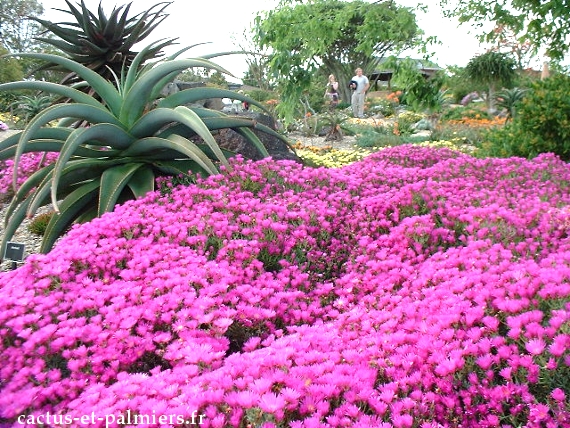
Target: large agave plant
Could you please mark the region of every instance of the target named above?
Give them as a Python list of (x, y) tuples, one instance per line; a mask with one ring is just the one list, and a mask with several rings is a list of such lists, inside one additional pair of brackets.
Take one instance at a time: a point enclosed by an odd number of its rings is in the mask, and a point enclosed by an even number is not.
[[(96, 14), (88, 10), (83, 0), (75, 7), (69, 0), (65, 0), (70, 10), (55, 9), (70, 15), (76, 22), (55, 23), (36, 17), (31, 18), (43, 25), (48, 31), (54, 34), (58, 38), (38, 38), (38, 40), (52, 45), (63, 52), (71, 59), (86, 66), (112, 82), (114, 75), (119, 75), (124, 67), (130, 67), (137, 53), (133, 51), (133, 46), (147, 37), (168, 15), (163, 12), (171, 2), (160, 2), (154, 5), (148, 10), (128, 18), (131, 4), (114, 8), (109, 16), (105, 15), (101, 2)], [(145, 50), (145, 57), (141, 64), (162, 55), (162, 49), (177, 39), (168, 39)], [(81, 81), (81, 77), (74, 72), (70, 72), (61, 83), (69, 85)], [(42, 68), (59, 68), (57, 62), (50, 62)]]
[[(31, 53), (18, 55), (56, 63), (76, 73), (97, 93), (93, 97), (72, 87), (54, 83), (31, 81), (12, 82), (0, 85), (0, 90), (17, 90), (30, 89), (54, 94), (71, 99), (72, 103), (56, 104), (46, 109), (32, 119), (24, 130), (0, 143), (0, 160), (14, 158), (14, 182), (15, 194), (7, 210), (4, 235), (0, 248), (0, 254), (4, 254), (5, 247), (25, 217), (33, 215), (39, 207), (51, 203), (56, 213), (48, 224), (40, 252), (48, 252), (58, 238), (74, 222), (83, 222), (112, 210), (117, 203), (141, 196), (154, 189), (156, 176), (187, 174), (191, 172), (205, 175), (218, 173), (221, 164), (229, 168), (228, 159), (232, 154), (221, 150), (212, 135), (212, 131), (225, 128), (233, 129), (254, 144), (264, 158), (269, 154), (251, 127), (287, 141), (285, 137), (267, 127), (248, 119), (226, 115), (221, 112), (198, 107), (186, 107), (200, 100), (229, 97), (242, 100), (263, 108), (258, 102), (233, 91), (207, 87), (187, 89), (163, 98), (159, 95), (162, 88), (185, 68), (196, 67), (228, 72), (206, 58), (182, 59), (170, 58), (151, 66), (139, 67), (138, 61), (146, 56), (143, 50), (116, 86), (92, 70), (74, 61), (55, 55)], [(56, 163), (42, 168), (28, 178), (20, 188), (16, 189), (17, 169), (22, 156), (25, 152), (59, 152)], [(79, 121), (90, 126), (77, 128), (71, 125)], [(45, 126), (52, 121), (59, 121), (56, 127)]]

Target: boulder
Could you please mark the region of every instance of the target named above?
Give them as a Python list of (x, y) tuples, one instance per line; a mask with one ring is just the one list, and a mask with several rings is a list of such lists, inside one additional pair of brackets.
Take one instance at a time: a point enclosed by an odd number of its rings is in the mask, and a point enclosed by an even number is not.
[[(224, 129), (214, 133), (214, 137), (221, 148), (240, 154), (245, 158), (259, 161), (262, 157), (257, 150), (254, 145), (232, 129)], [(302, 163), (301, 160), (290, 146), (279, 138), (256, 129), (251, 129), (263, 144), (273, 159), (278, 160), (291, 160)], [(260, 113), (245, 111), (237, 114), (237, 116), (245, 118), (264, 125), (274, 130), (278, 130), (276, 124), (272, 117)]]

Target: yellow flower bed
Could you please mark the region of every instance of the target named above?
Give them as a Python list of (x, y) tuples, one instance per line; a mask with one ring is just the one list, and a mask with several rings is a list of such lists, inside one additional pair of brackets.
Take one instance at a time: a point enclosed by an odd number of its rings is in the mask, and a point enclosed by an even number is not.
[(306, 147), (304, 148), (298, 148), (296, 151), (298, 156), (302, 158), (308, 166), (316, 167), (337, 168), (359, 161), (373, 152), (371, 150), (363, 149), (347, 150), (330, 148), (330, 147), (319, 148), (313, 147)]
[(11, 117), (10, 113), (6, 113), (0, 112), (0, 121), (5, 122), (5, 123), (10, 121), (13, 120), (12, 115)]
[(468, 154), (472, 154), (476, 151), (476, 147), (469, 145), (463, 144), (462, 139), (458, 139), (454, 141), (452, 140), (425, 141), (423, 142), (417, 143), (415, 144), (422, 147), (441, 148), (446, 148)]
[[(365, 149), (363, 148), (353, 150), (339, 149), (328, 147), (321, 148), (308, 146), (304, 147), (298, 142), (294, 147), (298, 156), (302, 158), (306, 165), (314, 167), (337, 168), (345, 166), (358, 161), (378, 150)], [(440, 140), (438, 141), (427, 141), (413, 144), (421, 147), (440, 148), (446, 148), (468, 154), (473, 154), (476, 149), (475, 147), (463, 144), (461, 140), (454, 141)]]

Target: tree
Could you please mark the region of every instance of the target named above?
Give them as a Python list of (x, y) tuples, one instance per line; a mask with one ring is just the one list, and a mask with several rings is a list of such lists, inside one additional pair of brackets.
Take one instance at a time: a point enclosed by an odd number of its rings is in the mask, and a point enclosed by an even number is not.
[(29, 51), (34, 44), (36, 43), (34, 39), (42, 30), (41, 26), (37, 23), (30, 19), (30, 17), (38, 16), (42, 14), (44, 10), (41, 4), (34, 0), (2, 0), (0, 3), (0, 43), (10, 52), (22, 52)]
[(0, 47), (0, 83), (19, 80), (23, 79), (23, 72), (21, 67), (17, 59), (8, 57), (2, 57), (8, 53), (7, 49)]
[(470, 60), (465, 69), (467, 76), (475, 82), (487, 85), (487, 95), (486, 99), (489, 112), (495, 112), (495, 92), (503, 86), (508, 86), (512, 83), (516, 76), (515, 65), (515, 61), (505, 54), (490, 51), (486, 53), (475, 57)]
[[(22, 80), (23, 76), (24, 76), (21, 65), (17, 59), (3, 56), (9, 52), (0, 46), (0, 84), (6, 82)], [(8, 111), (10, 106), (16, 99), (16, 95), (12, 93), (0, 93), (0, 111)]]
[(253, 40), (249, 36), (245, 30), (243, 36), (243, 41), (235, 41), (236, 45), (240, 47), (245, 54), (245, 58), (248, 68), (241, 81), (246, 85), (254, 86), (263, 90), (269, 91), (273, 89), (272, 83), (269, 79), (269, 67), (268, 52), (262, 52), (258, 51)]
[[(542, 1), (528, 0), (506, 0), (499, 2), (492, 0), (441, 0), (441, 5), (446, 16), (457, 17), (460, 23), (475, 24), (479, 26), (486, 22), (494, 22), (495, 28), (504, 26), (512, 30), (519, 38), (521, 42), (528, 41), (532, 44), (535, 55), (541, 47), (545, 49), (546, 55), (555, 61), (563, 59), (569, 48), (567, 37), (570, 33), (570, 16), (568, 12), (568, 3), (564, 0), (546, 0)], [(495, 41), (499, 35), (493, 30), (481, 35), (482, 40)]]
[(532, 45), (528, 40), (524, 41), (519, 40), (511, 29), (503, 25), (502, 25), (495, 28), (494, 33), (494, 41), (495, 45), (491, 50), (512, 55), (516, 63), (516, 68), (521, 71), (529, 67), (530, 62), (532, 58)]
[(299, 100), (310, 85), (311, 77), (320, 66), (335, 75), (339, 81), (342, 99), (349, 99), (348, 82), (353, 75), (355, 67), (360, 67), (367, 72), (372, 72), (380, 59), (389, 52), (396, 53), (407, 48), (418, 45), (422, 34), (417, 25), (414, 14), (410, 8), (401, 7), (392, 2), (370, 3), (360, 0), (349, 2), (334, 0), (316, 0), (306, 3), (293, 5), (295, 0), (282, 0), (279, 7), (256, 18), (254, 25), (254, 39), (260, 49), (271, 48), (269, 63), (271, 72), (276, 76), (282, 96), (282, 101), (279, 107), (285, 119), (290, 118)]

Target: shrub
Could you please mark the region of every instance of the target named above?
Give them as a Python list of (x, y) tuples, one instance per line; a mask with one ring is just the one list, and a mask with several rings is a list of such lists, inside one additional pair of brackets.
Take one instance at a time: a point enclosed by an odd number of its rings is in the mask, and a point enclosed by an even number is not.
[(543, 153), (553, 153), (559, 156), (564, 160), (570, 160), (570, 100), (567, 95), (570, 90), (570, 76), (558, 75), (544, 80), (535, 82), (518, 105), (517, 114), (513, 121), (502, 129), (496, 128), (486, 134), (485, 141), (481, 149), (478, 153), (481, 156), (494, 156), (503, 157), (516, 156), (531, 158)]
[(470, 126), (469, 124), (458, 122), (449, 121), (447, 122), (439, 123), (432, 132), (431, 136), (431, 140), (434, 141), (442, 140), (449, 141), (460, 144), (466, 144), (474, 146), (480, 146), (488, 132), (487, 128), (479, 126)]
[(421, 114), (409, 111), (404, 111), (398, 115), (397, 120), (395, 126), (397, 130), (397, 134), (404, 136), (410, 135), (414, 132), (416, 123), (425, 117)]
[(515, 120), (523, 134), (528, 134), (529, 138), (525, 140), (523, 145), (519, 144), (520, 154), (526, 157), (533, 157), (541, 153), (550, 152), (557, 154), (564, 160), (570, 160), (570, 99), (567, 95), (570, 91), (570, 77), (562, 74), (558, 75), (533, 83), (530, 90), (520, 104)]
[(259, 89), (252, 89), (247, 92), (248, 96), (253, 99), (259, 102), (265, 102), (270, 100), (277, 99), (278, 97), (275, 92)]

